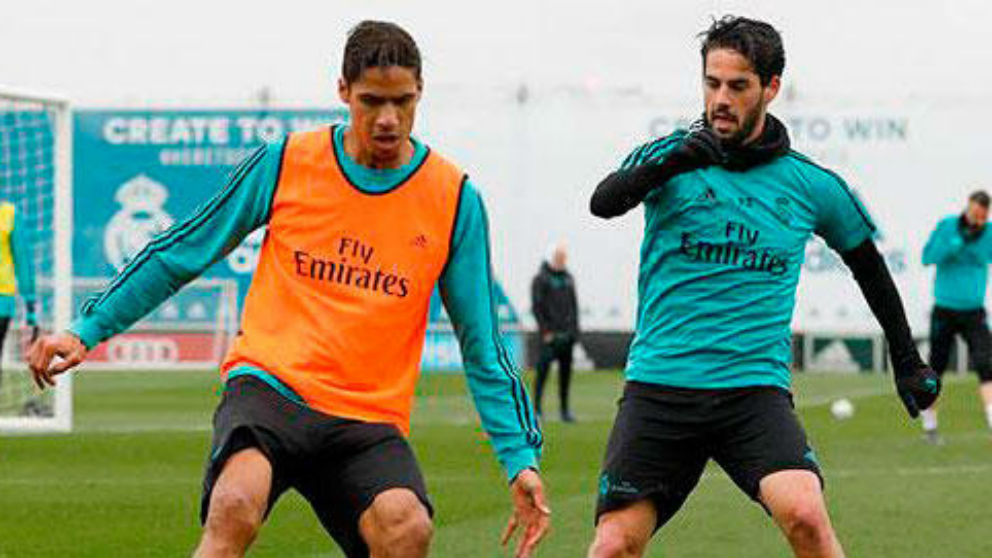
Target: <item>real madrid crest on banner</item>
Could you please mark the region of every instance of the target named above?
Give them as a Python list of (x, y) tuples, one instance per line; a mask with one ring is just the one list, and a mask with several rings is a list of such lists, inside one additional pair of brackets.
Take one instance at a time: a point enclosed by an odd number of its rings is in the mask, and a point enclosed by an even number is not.
[(115, 200), (121, 207), (106, 225), (104, 237), (104, 249), (106, 258), (118, 271), (153, 238), (170, 227), (174, 219), (162, 208), (168, 198), (168, 189), (162, 184), (140, 173), (120, 186), (115, 195)]

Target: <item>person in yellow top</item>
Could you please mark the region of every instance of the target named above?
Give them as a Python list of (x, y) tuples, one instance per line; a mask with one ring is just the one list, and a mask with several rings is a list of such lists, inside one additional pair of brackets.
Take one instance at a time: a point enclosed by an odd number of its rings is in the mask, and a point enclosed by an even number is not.
[[(30, 236), (21, 215), (14, 204), (8, 201), (0, 201), (0, 355), (3, 354), (5, 338), (16, 309), (15, 295), (20, 295), (25, 307), (25, 325), (31, 329), (31, 340), (37, 336), (37, 324), (35, 304), (35, 287), (34, 268), (30, 253), (31, 247)], [(0, 387), (2, 387), (3, 374), (0, 368)]]
[(81, 363), (89, 349), (130, 325), (231, 250), (253, 230), (265, 226), (267, 232), (242, 316), (241, 331), (220, 368), (227, 386), (214, 418), (213, 443), (205, 477), (201, 513), (204, 530), (195, 556), (242, 556), (277, 498), (292, 487), (310, 501), (324, 527), (350, 557), (425, 557), (432, 534), (432, 509), (417, 461), (405, 438), (433, 287), (437, 283), (461, 345), (469, 387), (484, 426), (508, 477), (514, 510), (502, 541), (521, 530), (516, 556), (528, 557), (549, 528), (549, 512), (537, 467), (542, 438), (530, 400), (498, 330), (485, 210), (476, 189), (458, 167), (410, 135), (422, 89), (420, 53), (411, 35), (393, 23), (365, 21), (349, 32), (338, 93), (350, 110), (350, 124), (297, 133), (259, 149), (236, 168), (227, 186), (186, 220), (154, 239), (102, 292), (88, 301), (68, 332), (42, 338), (30, 348), (29, 364), (40, 386), (54, 384), (54, 376)]

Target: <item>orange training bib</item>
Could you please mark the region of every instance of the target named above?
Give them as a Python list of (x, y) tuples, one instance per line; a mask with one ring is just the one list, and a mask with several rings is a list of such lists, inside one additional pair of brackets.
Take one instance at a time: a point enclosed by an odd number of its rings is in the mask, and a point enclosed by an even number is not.
[(373, 422), (389, 422), (408, 432), (414, 387), (418, 376), (431, 293), (446, 263), (464, 175), (457, 167), (429, 150), (421, 166), (396, 188), (381, 194), (364, 193), (351, 184), (336, 160), (331, 128), (289, 135), (267, 232), (244, 308), (241, 332), (221, 365), (224, 373), (238, 366), (254, 366), (271, 373), (302, 397), (310, 407), (327, 414)]

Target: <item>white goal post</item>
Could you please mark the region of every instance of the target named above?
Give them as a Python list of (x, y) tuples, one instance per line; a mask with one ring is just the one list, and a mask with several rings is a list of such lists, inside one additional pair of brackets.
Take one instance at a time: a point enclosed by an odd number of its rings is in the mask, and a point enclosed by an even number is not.
[[(58, 96), (25, 91), (0, 85), (0, 199), (13, 204), (19, 217), (19, 226), (27, 230), (27, 254), (18, 254), (15, 265), (30, 265), (33, 273), (38, 324), (43, 331), (61, 331), (69, 325), (72, 313), (72, 111), (69, 100)], [(36, 389), (20, 357), (11, 363), (8, 356), (0, 385), (0, 432), (26, 432), (69, 431), (72, 427), (72, 374), (60, 377), (55, 389), (42, 392)], [(11, 318), (4, 352), (19, 355), (23, 346), (24, 308), (22, 302), (23, 288), (19, 287), (15, 312)], [(7, 241), (10, 231), (4, 231), (2, 240)]]

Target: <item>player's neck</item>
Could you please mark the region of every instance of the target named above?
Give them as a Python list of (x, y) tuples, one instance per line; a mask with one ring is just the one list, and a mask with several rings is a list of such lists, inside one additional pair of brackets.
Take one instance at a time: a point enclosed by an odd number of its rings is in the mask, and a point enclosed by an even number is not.
[(384, 159), (376, 156), (371, 146), (362, 145), (357, 137), (350, 128), (344, 130), (343, 139), (343, 150), (356, 164), (373, 169), (398, 169), (410, 163), (415, 152), (414, 146), (409, 137), (403, 144), (395, 157)]
[(755, 143), (761, 137), (765, 130), (766, 122), (766, 115), (761, 115), (757, 124), (750, 134), (740, 145), (743, 147), (749, 146)]

